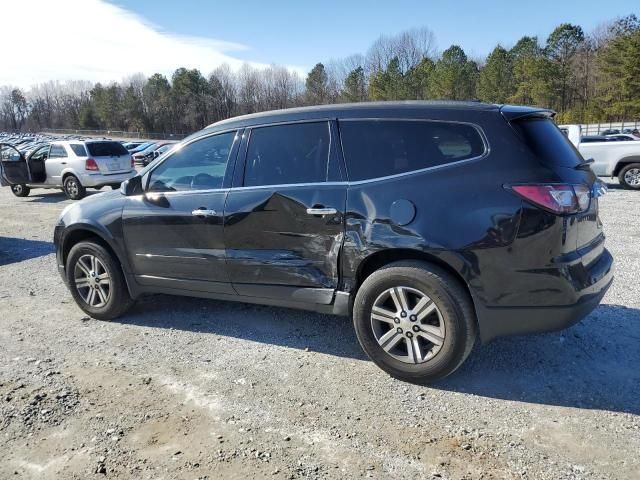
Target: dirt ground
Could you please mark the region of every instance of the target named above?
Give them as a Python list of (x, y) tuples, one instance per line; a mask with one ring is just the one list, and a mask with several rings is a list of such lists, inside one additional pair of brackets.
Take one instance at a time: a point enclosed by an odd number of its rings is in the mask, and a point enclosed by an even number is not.
[(131, 313), (116, 322), (90, 320), (76, 307), (56, 271), (52, 241), (53, 225), (67, 201), (58, 191), (34, 190), (29, 198), (17, 198), (2, 187), (0, 195), (0, 479), (72, 479), (101, 478), (199, 479), (392, 478), (490, 479), (495, 478), (564, 479), (640, 479), (640, 193), (613, 188), (601, 203), (601, 214), (616, 263), (616, 281), (599, 308), (583, 322), (564, 332), (499, 340), (478, 349), (453, 377), (427, 388), (392, 379), (368, 361), (360, 349), (348, 319), (284, 309), (166, 296), (152, 296), (139, 301)]

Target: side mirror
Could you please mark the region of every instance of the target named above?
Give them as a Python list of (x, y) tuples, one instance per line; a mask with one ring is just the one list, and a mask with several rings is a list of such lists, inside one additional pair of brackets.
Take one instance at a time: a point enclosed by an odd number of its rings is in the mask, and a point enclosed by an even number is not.
[(121, 194), (128, 196), (138, 195), (143, 193), (142, 184), (142, 177), (138, 175), (131, 178), (121, 183), (120, 190)]

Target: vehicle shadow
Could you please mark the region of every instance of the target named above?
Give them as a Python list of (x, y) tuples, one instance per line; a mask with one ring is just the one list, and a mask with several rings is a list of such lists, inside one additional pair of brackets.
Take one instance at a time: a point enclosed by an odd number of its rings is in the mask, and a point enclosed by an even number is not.
[(499, 339), (474, 351), (467, 362), (455, 374), (432, 386), (441, 389), (500, 399), (533, 403), (640, 414), (640, 309), (616, 305), (602, 304), (583, 321), (568, 330), (544, 334)]
[(350, 318), (326, 315), (299, 310), (241, 303), (164, 295), (152, 295), (141, 298), (131, 312), (116, 321), (124, 323), (159, 328), (166, 328), (221, 335), (297, 349), (306, 349), (335, 356), (366, 360), (366, 356), (359, 346)]
[[(454, 375), (428, 387), (506, 400), (589, 409), (599, 409), (640, 414), (640, 309), (605, 304), (600, 306), (584, 321), (566, 331), (499, 339), (485, 346), (476, 348), (466, 363)], [(350, 319), (281, 308), (160, 295), (142, 298), (131, 313), (118, 320), (123, 323), (220, 335), (297, 349), (305, 349), (330, 355), (363, 360), (367, 358), (359, 346)]]
[(54, 252), (54, 246), (52, 242), (42, 241), (0, 236), (0, 266), (11, 264), (38, 257), (47, 255)]
[[(51, 192), (33, 193), (33, 192), (27, 197), (23, 200), (30, 202), (35, 203), (57, 203), (68, 200), (64, 192), (60, 191), (49, 191)], [(87, 197), (93, 195), (106, 191), (110, 191), (107, 189), (102, 190), (97, 190), (87, 191), (86, 194)]]

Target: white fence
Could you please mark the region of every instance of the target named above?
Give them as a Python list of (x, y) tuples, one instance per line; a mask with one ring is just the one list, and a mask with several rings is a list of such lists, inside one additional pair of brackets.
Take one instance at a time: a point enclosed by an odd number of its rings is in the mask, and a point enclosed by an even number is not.
[(640, 121), (636, 120), (636, 121), (611, 122), (609, 123), (581, 124), (581, 135), (601, 135), (604, 131), (616, 130), (621, 133), (625, 130), (640, 130)]

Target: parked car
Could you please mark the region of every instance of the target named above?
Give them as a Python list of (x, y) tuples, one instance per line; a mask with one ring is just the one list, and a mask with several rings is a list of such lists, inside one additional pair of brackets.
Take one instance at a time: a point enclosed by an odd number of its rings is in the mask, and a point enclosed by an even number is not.
[(99, 189), (108, 185), (115, 189), (119, 187), (121, 182), (130, 178), (136, 174), (131, 155), (119, 142), (98, 140), (76, 141), (55, 141), (24, 152), (15, 146), (8, 143), (0, 143), (1, 171), (2, 186), (11, 186), (12, 192), (19, 197), (25, 197), (29, 195), (31, 188), (62, 188), (68, 198), (76, 200), (85, 196), (86, 188), (90, 187)]
[(146, 143), (147, 142), (126, 142), (122, 144), (125, 146), (124, 147), (128, 150), (131, 151), (142, 145)]
[(156, 143), (157, 142), (145, 142), (130, 150), (130, 152), (132, 155), (136, 153), (140, 152), (144, 150), (150, 146)]
[(621, 133), (619, 129), (607, 129), (600, 132), (601, 137), (602, 136), (613, 135), (620, 134)]
[(600, 140), (591, 141), (586, 137), (581, 137), (581, 127), (577, 125), (567, 125), (561, 127), (584, 158), (592, 160), (591, 167), (595, 174), (602, 177), (618, 177), (620, 184), (624, 187), (629, 189), (640, 190), (640, 143), (634, 140), (628, 141), (612, 140), (610, 136)]
[(607, 135), (606, 138), (614, 141), (636, 141), (640, 140), (640, 137), (637, 137), (631, 134), (616, 134), (612, 135)]
[(552, 122), (553, 112), (541, 109), (473, 103), (393, 102), (301, 108), (255, 114), (219, 122), (195, 134), (114, 191), (66, 207), (53, 232), (59, 270), (79, 307), (98, 320), (122, 316), (141, 294), (163, 293), (282, 306), (352, 316), (359, 343), (376, 364), (394, 376), (413, 381), (427, 381), (448, 375), (462, 364), (479, 338), (483, 343), (500, 336), (562, 329), (580, 320), (597, 306), (613, 280), (612, 257), (606, 249), (597, 205), (602, 186), (580, 155)]
[(139, 164), (145, 166), (158, 156), (154, 154), (158, 149), (166, 145), (171, 145), (178, 142), (172, 141), (159, 141), (149, 146), (145, 149), (139, 152), (133, 154), (134, 161)]

